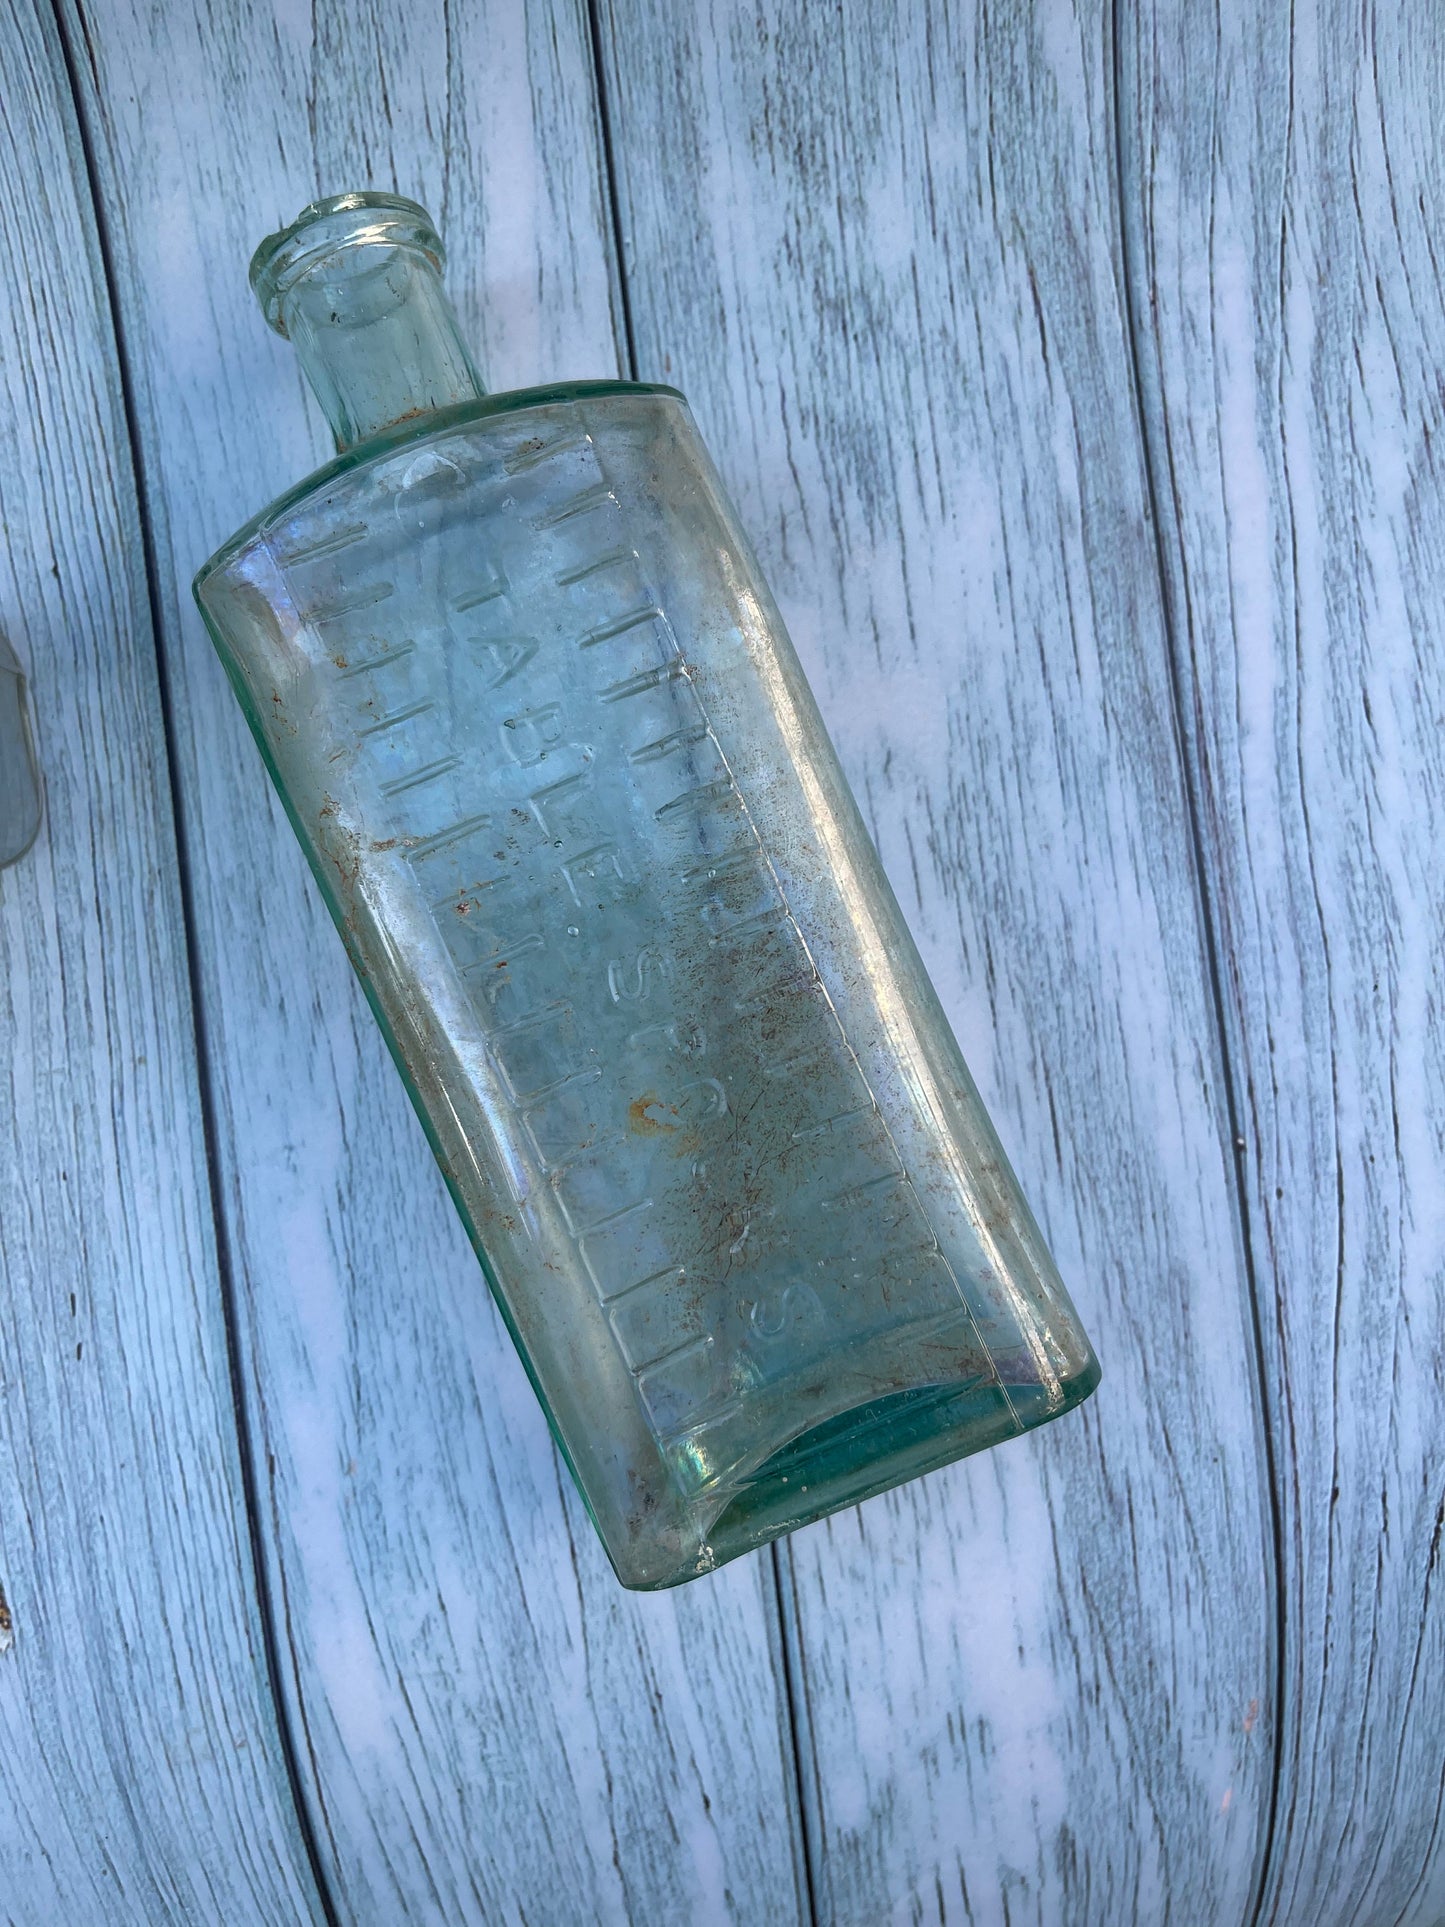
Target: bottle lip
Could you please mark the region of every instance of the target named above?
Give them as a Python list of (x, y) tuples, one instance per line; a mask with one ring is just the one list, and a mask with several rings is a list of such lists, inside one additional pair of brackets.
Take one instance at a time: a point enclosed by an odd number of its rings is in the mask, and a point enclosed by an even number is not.
[(393, 194), (369, 190), (344, 193), (309, 203), (288, 226), (266, 237), (255, 250), (249, 269), (249, 281), (270, 326), (284, 337), (287, 333), (281, 308), (286, 294), (302, 275), (346, 247), (361, 245), (412, 246), (426, 255), (440, 273), (446, 260), (443, 245), (425, 209), (415, 202)]

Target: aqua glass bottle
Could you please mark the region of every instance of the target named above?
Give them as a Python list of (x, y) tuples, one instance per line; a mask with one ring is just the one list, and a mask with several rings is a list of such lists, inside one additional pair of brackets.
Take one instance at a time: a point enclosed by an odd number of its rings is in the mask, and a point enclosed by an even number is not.
[(487, 396), (442, 289), (440, 242), (422, 208), (369, 192), (318, 202), (257, 251), (251, 277), (269, 322), (292, 341), (336, 435), (339, 457), (271, 505), (220, 549), (195, 581), (202, 611), (573, 1475), (623, 1584), (653, 1589), (691, 1578), (794, 1527), (1070, 1410), (1098, 1383), (1098, 1365), (987, 1119), (866, 833), (784, 628), (681, 395), (664, 386), (601, 380)]

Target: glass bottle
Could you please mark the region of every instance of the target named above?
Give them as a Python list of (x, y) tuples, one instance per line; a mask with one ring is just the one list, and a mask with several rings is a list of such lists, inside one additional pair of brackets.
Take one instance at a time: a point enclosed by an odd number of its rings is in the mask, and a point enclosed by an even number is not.
[(315, 204), (256, 252), (251, 280), (271, 325), (290, 338), (336, 435), (339, 457), (265, 509), (203, 566), (194, 588), (208, 626), (415, 1105), (506, 1321), (620, 1580), (638, 1589), (674, 1585), (810, 1520), (1068, 1411), (1096, 1386), (1099, 1367), (994, 1135), (879, 864), (778, 614), (680, 393), (654, 384), (590, 380), (487, 397), (441, 286), (442, 246), (422, 208), (393, 196), (356, 192)]

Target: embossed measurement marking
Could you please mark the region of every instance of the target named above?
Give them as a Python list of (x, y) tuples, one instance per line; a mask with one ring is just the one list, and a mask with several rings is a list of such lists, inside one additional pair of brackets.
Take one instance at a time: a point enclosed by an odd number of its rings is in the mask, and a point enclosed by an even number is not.
[[(762, 1392), (809, 1394), (841, 1352), (905, 1325), (913, 1337), (973, 1324), (808, 951), (657, 590), (628, 536), (627, 519), (586, 435), (523, 442), (502, 457), (457, 440), (438, 489), (475, 470), (488, 489), (486, 557), (466, 514), (424, 516), (423, 481), (408, 496), (425, 528), (407, 559), (419, 581), (397, 580), (410, 634), (378, 634), (394, 583), (319, 593), (308, 619), (325, 628), (328, 658), (354, 722), (351, 745), (377, 796), (375, 838), (407, 862), (473, 1002), (535, 1188), (550, 1195), (660, 1447), (696, 1484), (729, 1462), (728, 1429)], [(288, 562), (326, 570), (331, 548), (300, 545)], [(820, 1223), (834, 1229), (825, 1258), (816, 1257)]]

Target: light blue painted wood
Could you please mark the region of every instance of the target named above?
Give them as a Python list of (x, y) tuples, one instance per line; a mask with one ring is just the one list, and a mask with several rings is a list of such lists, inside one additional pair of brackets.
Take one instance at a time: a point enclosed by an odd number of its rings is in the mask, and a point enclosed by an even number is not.
[(288, 1785), (266, 1671), (242, 1489), (206, 1171), (166, 761), (136, 501), (90, 199), (54, 23), (22, 1), (0, 7), (0, 178), (0, 617), (29, 666), (47, 815), (31, 853), (0, 875), (0, 1920), (22, 1927), (162, 1927), (162, 1923), (295, 1923), (320, 1917)]
[[(1441, 1917), (1440, 1542), (1439, 981), (1439, 523), (1437, 22), (1326, 7), (1119, 17), (1090, 0), (1038, 11), (754, 9), (617, 0), (598, 14), (640, 370), (687, 388), (742, 503), (928, 961), (1102, 1351), (1106, 1383), (1077, 1420), (800, 1535), (782, 1556), (814, 1893), (819, 1919), (1430, 1927)], [(765, 1560), (659, 1601), (617, 1593), (572, 1498), (183, 591), (193, 562), (320, 451), (287, 349), (263, 331), (243, 282), (249, 244), (314, 191), (360, 178), (422, 196), (448, 228), (462, 307), (496, 384), (614, 369), (622, 322), (585, 15), (506, 2), (165, 12), (100, 1), (70, 12), (141, 423), (178, 739), (224, 1211), (289, 1719), (339, 1916), (359, 1921), (803, 1918), (783, 1661)], [(142, 577), (107, 328), (52, 37), (29, 13), (4, 17), (10, 226), (0, 605), (34, 674), (52, 813), (35, 853), (0, 882), (10, 1081), (0, 1365), (0, 1918), (293, 1921), (311, 1904), (266, 1693), (240, 1515)], [(46, 223), (70, 236), (71, 275), (19, 282)], [(1262, 1408), (1272, 1416), (1284, 1560), (1275, 1574)]]
[(787, 1556), (818, 1911), (826, 1922), (1224, 1923), (1246, 1920), (1270, 1802), (1274, 1608), (1250, 1319), (1158, 584), (1119, 287), (1106, 13), (1096, 4), (1031, 9), (796, 9), (610, 0), (608, 69), (641, 371), (689, 391), (744, 510), (925, 957), (1103, 1358), (1104, 1383), (1089, 1407), (1045, 1433), (908, 1487), (793, 1538)]
[(270, 1589), (285, 1633), (285, 1707), (298, 1737), (308, 1802), (340, 1913), (358, 1921), (786, 1921), (799, 1913), (794, 1788), (770, 1565), (756, 1560), (675, 1596), (622, 1595), (569, 1488), (416, 1124), (188, 598), (189, 575), (221, 538), (326, 452), (290, 350), (266, 329), (245, 284), (250, 246), (317, 192), (365, 183), (417, 195), (438, 215), (457, 267), (451, 282), (494, 387), (616, 369), (605, 207), (585, 16), (507, 4), (256, 11), (170, 6), (163, 50), (151, 38), (148, 10), (106, 1), (75, 16), (95, 66), (84, 87), (113, 242), (159, 563), (158, 596), (174, 693), (226, 1236), (239, 1284), (243, 1377), (256, 1440)]
[(1445, 1505), (1445, 1219), (1441, 1209), (1445, 1106), (1445, 895), (1438, 847), (1445, 794), (1445, 498), (1441, 498), (1443, 288), (1437, 218), (1445, 193), (1439, 124), (1445, 69), (1441, 11), (1425, 4), (1348, 8), (1323, 2), (1283, 10), (1231, 4), (1205, 22), (1149, 5), (1123, 43), (1121, 100), (1133, 219), (1130, 265), (1189, 756), (1205, 838), (1254, 1265), (1260, 1284), (1280, 1491), (1285, 1584), (1284, 1719), (1279, 1811), (1260, 1921), (1355, 1927), (1435, 1927), (1445, 1916), (1445, 1615), (1439, 1564)]

